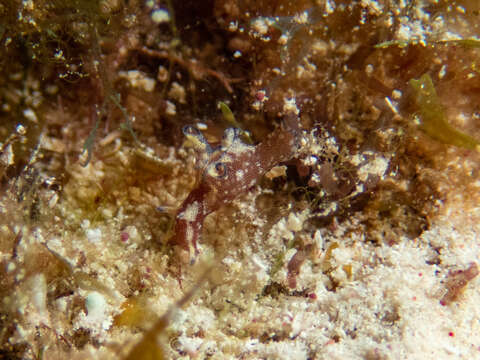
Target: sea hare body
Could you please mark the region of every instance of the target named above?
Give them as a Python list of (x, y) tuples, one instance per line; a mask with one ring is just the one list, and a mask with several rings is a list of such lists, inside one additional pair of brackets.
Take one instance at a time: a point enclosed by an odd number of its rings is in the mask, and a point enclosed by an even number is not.
[(292, 114), (287, 116), (282, 125), (270, 134), (265, 140), (254, 146), (244, 143), (240, 138), (238, 129), (230, 128), (225, 131), (221, 145), (216, 148), (212, 148), (197, 129), (190, 126), (184, 127), (184, 133), (203, 154), (202, 174), (199, 185), (190, 192), (177, 212), (174, 229), (175, 233), (170, 242), (188, 251), (192, 259), (193, 254), (198, 254), (197, 242), (200, 238), (205, 217), (252, 188), (263, 175), (274, 166), (293, 157), (297, 148), (299, 130), (298, 117)]

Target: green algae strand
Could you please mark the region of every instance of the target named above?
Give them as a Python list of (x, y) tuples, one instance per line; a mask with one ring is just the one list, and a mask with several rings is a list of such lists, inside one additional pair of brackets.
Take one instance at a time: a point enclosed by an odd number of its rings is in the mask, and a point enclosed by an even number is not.
[(414, 96), (418, 109), (418, 115), (421, 121), (421, 129), (430, 137), (445, 144), (449, 144), (468, 149), (475, 150), (480, 150), (480, 143), (475, 139), (456, 129), (449, 124), (443, 107), (437, 94), (431, 78), (428, 74), (424, 74), (418, 79), (410, 79), (410, 85), (414, 92)]

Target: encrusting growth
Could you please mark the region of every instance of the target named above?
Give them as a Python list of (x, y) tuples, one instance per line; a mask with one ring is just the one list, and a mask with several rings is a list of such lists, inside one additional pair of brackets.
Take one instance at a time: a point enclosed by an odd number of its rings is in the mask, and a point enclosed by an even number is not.
[(474, 262), (469, 264), (468, 268), (462, 270), (450, 271), (448, 274), (445, 285), (447, 291), (444, 295), (440, 301), (440, 305), (448, 305), (456, 300), (463, 291), (470, 281), (474, 279), (479, 273), (478, 265)]
[(220, 146), (213, 148), (205, 139), (199, 130), (191, 126), (184, 127), (183, 131), (186, 137), (194, 143), (197, 150), (201, 152), (203, 156), (200, 161), (202, 172), (199, 184), (186, 198), (177, 213), (174, 229), (175, 233), (170, 242), (188, 251), (191, 259), (198, 254), (197, 243), (201, 233), (205, 217), (219, 208), (252, 188), (265, 173), (278, 163), (291, 159), (296, 152), (300, 130), (299, 120), (297, 114), (287, 114), (282, 125), (275, 130), (262, 142), (254, 146), (244, 143), (240, 138), (240, 130), (233, 128), (226, 129)]

